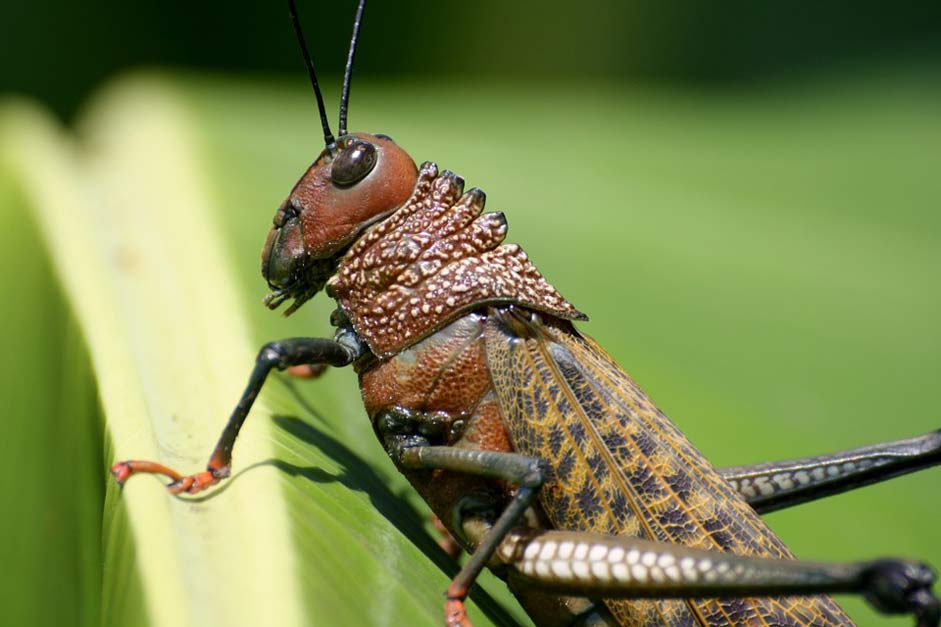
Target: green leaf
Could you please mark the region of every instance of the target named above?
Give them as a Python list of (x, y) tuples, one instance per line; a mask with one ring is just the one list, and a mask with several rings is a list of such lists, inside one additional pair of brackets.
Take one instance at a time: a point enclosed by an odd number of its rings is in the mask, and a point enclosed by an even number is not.
[[(23, 106), (5, 112), (4, 149), (38, 222), (69, 303), (86, 340), (113, 450), (105, 459), (155, 459), (180, 469), (201, 469), (253, 363), (256, 347), (224, 242), (206, 169), (200, 159), (200, 131), (174, 87), (160, 80), (144, 79), (119, 84), (102, 97), (83, 124), (82, 143), (77, 147), (43, 116)], [(132, 479), (121, 493), (101, 472), (101, 456), (95, 446), (84, 446), (82, 455), (97, 457), (95, 480), (82, 496), (101, 507), (101, 490), (106, 487), (102, 624), (173, 625), (441, 624), (444, 592), (455, 569), (423, 528), (423, 517), (395, 494), (404, 485), (390, 482), (349, 447), (329, 416), (342, 405), (363, 424), (352, 431), (364, 436), (369, 428), (359, 405), (331, 390), (332, 373), (318, 387), (316, 404), (303, 403), (285, 384), (276, 384), (259, 399), (237, 444), (235, 476), (211, 496), (194, 499), (172, 498), (155, 478)], [(40, 421), (32, 461), (47, 468), (38, 489), (71, 479), (72, 465), (56, 465), (57, 456), (38, 453), (53, 423)], [(30, 272), (40, 276), (49, 268), (35, 237), (26, 251), (16, 251), (9, 261), (38, 258)], [(94, 438), (86, 419), (72, 432), (74, 446)], [(483, 597), (495, 621), (510, 621), (494, 604)], [(74, 602), (98, 611), (92, 592)], [(57, 346), (33, 357), (55, 361)], [(42, 410), (42, 417), (55, 418), (56, 410)]]
[[(0, 341), (5, 359), (0, 359), (0, 393), (5, 407), (0, 425), (0, 492), (8, 497), (0, 521), (0, 557), (4, 565), (0, 575), (0, 623), (15, 625), (96, 625), (101, 597), (101, 513), (104, 497), (101, 426), (94, 379), (79, 329), (53, 277), (52, 263), (31, 213), (29, 200), (13, 171), (0, 166), (0, 267), (0, 291), (9, 303), (0, 309)], [(28, 125), (38, 120), (36, 113), (19, 105), (0, 108), (0, 123), (9, 131), (13, 120)], [(128, 583), (133, 587), (135, 577), (129, 572)], [(22, 154), (26, 160), (36, 154)]]

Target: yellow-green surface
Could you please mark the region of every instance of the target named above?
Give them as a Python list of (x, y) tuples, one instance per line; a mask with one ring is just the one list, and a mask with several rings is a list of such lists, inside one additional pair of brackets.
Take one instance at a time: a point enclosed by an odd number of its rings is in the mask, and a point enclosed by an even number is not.
[[(168, 497), (155, 479), (136, 478), (119, 494), (104, 471), (116, 457), (152, 457), (194, 471), (202, 466), (263, 341), (289, 335), (328, 335), (329, 304), (321, 297), (287, 321), (260, 305), (259, 250), (274, 210), (319, 148), (312, 99), (297, 80), (286, 84), (142, 76), (106, 89), (71, 137), (25, 104), (0, 109), (0, 195), (4, 245), (3, 392), (14, 408), (3, 422), (4, 543), (12, 558), (1, 579), (3, 624), (96, 624), (249, 625), (439, 624), (446, 563), (425, 531), (414, 497), (384, 457), (362, 413), (353, 373), (338, 371), (299, 387), (299, 400), (282, 380), (270, 386), (235, 448), (236, 479), (216, 496), (193, 502)], [(633, 91), (602, 85), (356, 83), (350, 127), (390, 134), (418, 160), (432, 159), (488, 191), (488, 208), (506, 211), (511, 233), (561, 292), (593, 319), (581, 327), (609, 349), (719, 466), (809, 454), (925, 432), (941, 425), (934, 401), (941, 371), (941, 279), (940, 83), (925, 74), (884, 74), (759, 94)], [(937, 470), (769, 517), (800, 556), (833, 559), (902, 555), (941, 561)], [(877, 617), (857, 601), (845, 603), (863, 625), (906, 625), (908, 620)]]

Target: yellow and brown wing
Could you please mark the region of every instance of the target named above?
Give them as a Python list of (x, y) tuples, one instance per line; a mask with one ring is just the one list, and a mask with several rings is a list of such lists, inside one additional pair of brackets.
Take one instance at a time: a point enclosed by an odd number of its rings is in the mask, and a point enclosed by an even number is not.
[[(608, 354), (590, 339), (579, 334), (570, 323), (517, 308), (491, 309), (486, 331), (487, 358), (511, 440), (517, 451), (546, 460), (551, 469), (549, 480), (540, 493), (540, 502), (552, 524), (558, 529), (624, 535), (746, 555), (792, 558), (788, 549)], [(790, 627), (805, 626), (845, 626), (854, 624), (829, 597), (819, 596), (802, 598), (721, 599), (686, 601), (605, 601), (613, 613), (625, 625)]]

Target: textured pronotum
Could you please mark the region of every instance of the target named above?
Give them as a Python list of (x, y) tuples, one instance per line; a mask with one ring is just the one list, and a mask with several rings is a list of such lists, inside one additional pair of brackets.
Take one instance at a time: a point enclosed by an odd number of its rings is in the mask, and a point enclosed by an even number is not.
[(421, 166), (415, 191), (403, 207), (389, 218), (369, 229), (341, 260), (337, 273), (330, 282), (330, 289), (348, 313), (355, 329), (378, 356), (389, 356), (436, 330), (468, 308), (496, 302), (515, 303), (565, 319), (586, 319), (546, 281), (518, 244), (502, 244), (507, 232), (506, 218), (499, 212), (482, 214), (486, 196), (476, 188), (463, 193), (463, 179), (447, 170), (439, 175), (436, 164), (427, 162)]

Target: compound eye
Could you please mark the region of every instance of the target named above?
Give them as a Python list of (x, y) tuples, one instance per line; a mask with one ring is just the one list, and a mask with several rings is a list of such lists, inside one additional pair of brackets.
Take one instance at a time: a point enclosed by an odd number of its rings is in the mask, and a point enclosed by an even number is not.
[(377, 163), (377, 150), (373, 144), (360, 140), (356, 140), (348, 144), (338, 155), (332, 164), (331, 173), (332, 182), (339, 187), (349, 187), (360, 181), (370, 173)]

